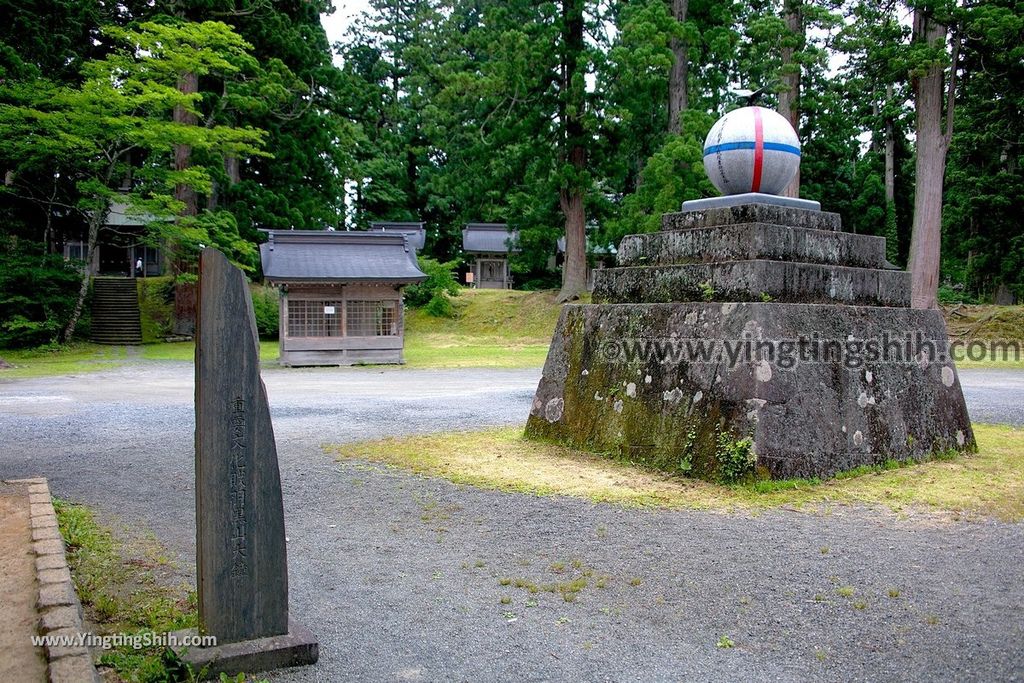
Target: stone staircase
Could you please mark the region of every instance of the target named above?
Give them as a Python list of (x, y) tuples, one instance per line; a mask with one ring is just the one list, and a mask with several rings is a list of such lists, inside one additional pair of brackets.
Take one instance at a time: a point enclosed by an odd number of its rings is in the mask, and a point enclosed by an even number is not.
[(93, 285), (91, 340), (98, 344), (133, 345), (142, 343), (140, 313), (135, 279), (128, 278), (105, 277), (94, 277)]

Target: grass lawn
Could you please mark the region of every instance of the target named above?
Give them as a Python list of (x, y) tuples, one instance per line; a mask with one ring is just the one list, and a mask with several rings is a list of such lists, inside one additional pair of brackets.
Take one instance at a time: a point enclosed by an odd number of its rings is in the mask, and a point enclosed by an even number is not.
[[(141, 347), (141, 356), (147, 360), (166, 361), (190, 361), (194, 359), (195, 349), (193, 341), (168, 343), (148, 344)], [(279, 355), (279, 346), (277, 341), (260, 341), (260, 355), (261, 361), (276, 361)]]
[[(154, 537), (129, 541), (122, 540), (110, 529), (100, 524), (90, 509), (55, 499), (54, 504), (60, 531), (66, 545), (69, 567), (88, 622), (94, 624), (97, 635), (164, 633), (197, 626), (196, 594), (190, 585), (171, 582), (179, 573)], [(102, 653), (99, 664), (111, 667), (117, 672), (117, 677), (104, 680), (145, 681), (193, 680), (185, 665), (158, 646), (148, 646), (136, 649), (126, 642)]]
[(408, 367), (421, 368), (494, 367), (507, 368), (541, 367), (546, 359), (548, 348), (561, 308), (555, 301), (555, 292), (520, 292), (505, 290), (464, 290), (453, 300), (456, 310), (456, 318), (435, 318), (420, 310), (407, 310), (406, 315), (406, 339), (404, 356)]
[(1024, 518), (1024, 430), (1001, 426), (975, 425), (979, 454), (954, 459), (873, 470), (822, 482), (810, 481), (761, 482), (728, 486), (661, 474), (619, 461), (552, 444), (527, 441), (518, 427), (397, 438), (325, 447), (339, 458), (376, 462), (481, 488), (541, 495), (566, 495), (594, 501), (644, 507), (725, 510), (754, 510), (785, 507), (816, 509), (838, 504), (879, 505), (898, 511), (918, 508), (1018, 521)]
[(45, 376), (62, 375), (71, 375), (113, 368), (118, 366), (128, 359), (129, 352), (126, 347), (102, 345), (82, 342), (54, 350), (44, 349), (36, 349), (0, 350), (0, 357), (14, 367), (0, 370), (0, 379), (21, 379)]
[[(459, 315), (455, 318), (434, 318), (419, 310), (407, 310), (406, 315), (406, 337), (405, 352), (406, 368), (443, 368), (484, 367), (507, 368), (538, 367), (543, 365), (560, 308), (555, 302), (553, 292), (519, 292), (495, 290), (466, 290), (454, 300)], [(145, 344), (141, 349), (141, 357), (147, 360), (168, 361), (190, 361), (194, 355), (193, 342)], [(261, 359), (265, 362), (275, 362), (279, 356), (278, 341), (260, 341)]]
[[(561, 309), (553, 291), (525, 292), (506, 290), (466, 290), (453, 299), (457, 315), (453, 318), (435, 318), (418, 309), (406, 310), (405, 367), (416, 368), (451, 368), (474, 367), (510, 368), (542, 367), (546, 357), (549, 343)], [(81, 343), (59, 351), (0, 351), (0, 357), (16, 367), (0, 370), (0, 380), (50, 375), (71, 374), (111, 368), (129, 359), (130, 351), (124, 348)], [(1024, 346), (1024, 307), (969, 306), (947, 311), (951, 336), (961, 339), (993, 339), (1016, 340)], [(194, 356), (192, 342), (145, 343), (134, 357), (146, 360), (190, 361)], [(1007, 361), (986, 357), (979, 360), (965, 359), (957, 363), (959, 368), (985, 368), (1024, 369), (1024, 359)], [(277, 341), (262, 341), (261, 360), (274, 363), (279, 355)], [(979, 350), (971, 350), (976, 359)]]

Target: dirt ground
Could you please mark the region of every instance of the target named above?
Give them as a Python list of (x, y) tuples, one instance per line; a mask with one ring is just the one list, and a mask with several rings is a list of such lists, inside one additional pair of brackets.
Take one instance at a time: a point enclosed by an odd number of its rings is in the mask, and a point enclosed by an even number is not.
[(0, 681), (46, 681), (46, 666), (42, 648), (32, 646), (31, 636), (36, 634), (38, 615), (35, 608), (37, 592), (29, 519), (29, 503), (27, 486), (0, 484), (0, 616)]

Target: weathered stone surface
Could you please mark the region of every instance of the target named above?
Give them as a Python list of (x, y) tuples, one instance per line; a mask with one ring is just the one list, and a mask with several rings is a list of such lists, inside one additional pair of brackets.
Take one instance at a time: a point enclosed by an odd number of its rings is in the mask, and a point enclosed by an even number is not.
[[(310, 631), (292, 620), (286, 634), (242, 642), (225, 644), (214, 647), (189, 649), (182, 657), (198, 672), (204, 670), (207, 679), (217, 678), (221, 673), (231, 674), (239, 672), (253, 673), (287, 667), (311, 665), (317, 661), (319, 652), (318, 643)], [(179, 635), (194, 634), (194, 631), (179, 632)]]
[(58, 528), (54, 526), (44, 526), (36, 527), (33, 521), (32, 540), (35, 541), (39, 541), (53, 539), (62, 539)]
[(64, 551), (63, 541), (59, 539), (51, 539), (33, 542), (33, 551), (37, 556), (54, 555), (59, 555), (63, 557)]
[(678, 265), (701, 262), (716, 262), (740, 260), (774, 260), (869, 268), (887, 268), (884, 238), (836, 231), (786, 227), (764, 223), (750, 223), (707, 228), (665, 231), (623, 237), (619, 247), (617, 259), (618, 266)]
[(686, 201), (682, 203), (682, 211), (701, 211), (710, 209), (725, 208), (747, 204), (756, 203), (815, 211), (821, 211), (821, 206), (819, 202), (811, 200), (761, 193), (748, 192), (744, 193)]
[(37, 529), (54, 528), (58, 527), (57, 519), (55, 514), (51, 513), (51, 514), (37, 516), (31, 518), (32, 528)]
[(67, 568), (67, 564), (65, 556), (62, 554), (54, 554), (37, 557), (35, 563), (37, 572), (41, 572), (48, 569), (54, 569)]
[[(861, 465), (889, 460), (920, 460), (942, 450), (972, 451), (974, 438), (953, 361), (915, 357), (896, 362), (894, 345), (904, 344), (908, 333), (921, 335), (915, 347), (926, 351), (928, 342), (944, 350), (947, 336), (940, 312), (898, 308), (762, 303), (680, 303), (660, 304), (565, 306), (559, 321), (526, 427), (532, 437), (549, 438), (593, 451), (618, 453), (670, 472), (715, 479), (720, 475), (722, 444), (751, 438), (759, 472), (774, 477), (825, 477)], [(856, 347), (849, 348), (844, 360), (787, 362), (740, 356), (735, 364), (714, 354), (704, 357), (698, 348), (725, 348), (723, 341), (758, 343), (792, 341), (795, 354), (800, 336), (820, 340), (846, 344), (871, 340), (891, 342), (887, 358), (871, 359), (865, 346), (857, 363)], [(632, 340), (664, 340), (684, 349), (687, 341), (705, 343), (674, 358), (638, 352)]]
[(67, 644), (55, 644), (59, 641), (53, 640), (46, 647), (47, 658), (52, 661), (65, 657), (71, 657), (83, 655), (88, 656), (89, 652), (88, 648), (83, 645), (77, 644), (82, 632), (73, 628), (66, 628), (64, 629), (58, 629), (48, 634), (52, 639), (65, 638)]
[(65, 582), (71, 582), (71, 577), (68, 567), (43, 570), (37, 573), (37, 578), (40, 584), (49, 584)]
[(40, 611), (51, 607), (66, 606), (76, 606), (78, 603), (72, 584), (68, 581), (63, 583), (53, 583), (40, 585), (39, 594), (37, 601), (37, 607)]
[(249, 290), (243, 273), (215, 249), (205, 249), (201, 255), (196, 338), (195, 381), (196, 430), (195, 443), (197, 547), (197, 582), (200, 628), (204, 634), (216, 636), (221, 645), (285, 634), (288, 630), (288, 588), (284, 520), (277, 455), (265, 388), (259, 373), (258, 338)]
[(29, 492), (31, 493), (36, 491), (32, 487), (47, 486), (47, 479), (43, 477), (35, 477), (33, 478), (26, 478), (5, 480), (5, 483), (14, 484), (26, 484), (30, 486)]
[(82, 624), (82, 617), (77, 604), (73, 606), (69, 605), (51, 608), (45, 611), (40, 618), (39, 628), (40, 632), (45, 634), (60, 629), (73, 629), (80, 628)]
[(695, 301), (765, 301), (804, 303), (833, 303), (901, 307), (910, 306), (910, 277), (908, 272), (899, 271), (764, 260), (665, 266), (611, 268), (595, 271), (594, 303), (661, 303)]
[(668, 213), (662, 216), (662, 230), (675, 230), (695, 228), (706, 228), (745, 223), (767, 223), (790, 227), (837, 231), (841, 230), (841, 218), (839, 214), (827, 212), (776, 206), (763, 203), (753, 203), (744, 205), (698, 211), (687, 211), (676, 213)]
[(48, 677), (49, 683), (99, 683), (100, 679), (90, 655), (86, 653), (63, 657), (50, 662), (48, 668)]

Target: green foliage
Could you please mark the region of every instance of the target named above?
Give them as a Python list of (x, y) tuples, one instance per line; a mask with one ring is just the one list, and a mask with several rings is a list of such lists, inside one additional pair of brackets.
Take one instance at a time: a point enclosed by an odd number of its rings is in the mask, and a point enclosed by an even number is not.
[[(179, 257), (179, 266), (197, 263), (199, 253), (203, 247), (215, 247), (246, 272), (251, 273), (257, 271), (258, 249), (254, 243), (241, 237), (235, 217), (231, 212), (224, 210), (207, 210), (196, 216), (182, 217), (173, 222), (165, 220), (152, 222), (149, 227), (148, 241), (155, 246), (170, 243), (174, 245)], [(188, 276), (192, 273), (182, 272), (179, 276)]]
[(732, 483), (740, 481), (749, 476), (754, 470), (756, 463), (756, 458), (752, 448), (753, 444), (750, 438), (735, 440), (727, 431), (718, 433), (716, 440), (716, 458), (718, 465), (718, 476), (720, 481), (724, 483)]
[(280, 317), (278, 289), (270, 287), (252, 286), (250, 288), (258, 333), (261, 339), (277, 339), (279, 335)]
[(445, 292), (436, 292), (431, 298), (424, 308), (425, 312), (434, 317), (454, 317), (455, 311), (450, 298)]
[(454, 311), (449, 298), (459, 294), (460, 288), (455, 278), (454, 270), (457, 264), (453, 262), (442, 262), (426, 257), (421, 256), (418, 260), (419, 269), (427, 275), (427, 279), (420, 283), (408, 286), (405, 290), (405, 301), (412, 307), (423, 307), (432, 315), (439, 317), (451, 317)]
[(968, 304), (976, 304), (981, 303), (978, 299), (970, 294), (962, 284), (953, 284), (949, 282), (943, 282), (938, 289), (938, 300), (940, 304), (949, 305), (961, 303)]
[(703, 142), (715, 119), (702, 112), (688, 110), (683, 115), (684, 134), (669, 136), (665, 143), (646, 163), (636, 191), (623, 199), (618, 218), (609, 218), (602, 242), (616, 243), (627, 234), (657, 231), (660, 227), (662, 213), (677, 211), (683, 201), (717, 195), (716, 191), (705, 174), (703, 164)]
[(141, 327), (143, 343), (147, 343), (160, 341), (171, 333), (172, 328), (173, 304), (173, 285), (171, 277), (157, 277), (155, 278), (138, 278), (137, 283), (139, 298)]
[(71, 263), (56, 255), (40, 253), (36, 245), (8, 239), (0, 239), (0, 347), (30, 347), (55, 342), (74, 308), (81, 278), (78, 264)]
[[(251, 273), (257, 266), (258, 228), (364, 227), (372, 220), (423, 220), (430, 226), (424, 256), (444, 262), (459, 258), (463, 222), (504, 221), (520, 232), (520, 250), (510, 259), (518, 287), (537, 288), (558, 284), (547, 263), (566, 224), (562, 198), (583, 195), (588, 244), (613, 248), (625, 234), (657, 230), (661, 213), (677, 210), (681, 201), (714, 194), (701, 169), (703, 137), (714, 119), (740, 102), (728, 89), (765, 87), (760, 105), (775, 106), (785, 77), (800, 71), (799, 128), (802, 144), (801, 194), (842, 215), (846, 230), (886, 237), (889, 262), (905, 264), (910, 238), (914, 178), (913, 79), (931, 64), (949, 65), (948, 47), (912, 44), (905, 9), (921, 4), (826, 0), (688, 1), (685, 20), (677, 20), (667, 0), (563, 0), (547, 3), (462, 0), (374, 0), (340, 45), (338, 67), (319, 18), (326, 1), (231, 4), (223, 0), (110, 4), (91, 0), (0, 0), (10, 19), (0, 29), (0, 167), (11, 172), (0, 187), (0, 226), (50, 252), (117, 200), (152, 218), (148, 240), (169, 249), (176, 270), (190, 270), (201, 244), (217, 246)], [(1021, 0), (958, 3), (928, 0), (927, 5), (962, 37), (954, 134), (948, 155), (944, 209), (942, 278), (971, 298), (988, 299), (1002, 286), (1024, 295), (1024, 233), (1015, 211), (1024, 189), (1021, 81), (1024, 51)], [(678, 136), (667, 132), (669, 79), (679, 50), (687, 62), (687, 107)], [(174, 190), (187, 186), (200, 194), (198, 216), (174, 220), (183, 207)], [(886, 205), (884, 150), (887, 135), (894, 143), (894, 201)], [(446, 313), (451, 307), (429, 290), (415, 305)], [(199, 76), (199, 93), (183, 94), (177, 86), (182, 72)], [(191, 150), (189, 168), (175, 172), (171, 155), (184, 144)], [(200, 126), (173, 121), (174, 107), (192, 112)], [(801, 16), (795, 29), (785, 19), (796, 8)]]
[(900, 263), (900, 253), (899, 236), (897, 224), (895, 207), (893, 203), (886, 204), (885, 217), (886, 258), (890, 264), (897, 265)]
[[(130, 548), (115, 537), (111, 530), (99, 524), (89, 508), (54, 499), (54, 506), (60, 531), (67, 546), (68, 562), (77, 591), (91, 621), (98, 623), (101, 634), (112, 633), (138, 634), (150, 632), (163, 633), (185, 628), (194, 628), (197, 623), (195, 593), (162, 585), (156, 579), (155, 569), (167, 563), (159, 547)], [(150, 647), (139, 650), (126, 643), (102, 654), (100, 663), (114, 668), (122, 679), (152, 683), (165, 683), (194, 680), (193, 672), (172, 652), (165, 648)], [(143, 557), (129, 557), (133, 553), (142, 553)]]
[(993, 0), (972, 7), (961, 15), (964, 41), (961, 59), (962, 77), (956, 112), (956, 126), (947, 164), (943, 235), (943, 278), (967, 288), (968, 292), (990, 300), (1001, 284), (1020, 296), (1024, 293), (1024, 224), (1020, 219), (1020, 199), (1024, 194), (1024, 119), (1020, 114), (1024, 105), (1024, 96), (1019, 85), (1024, 77), (1024, 17), (1019, 0)]

